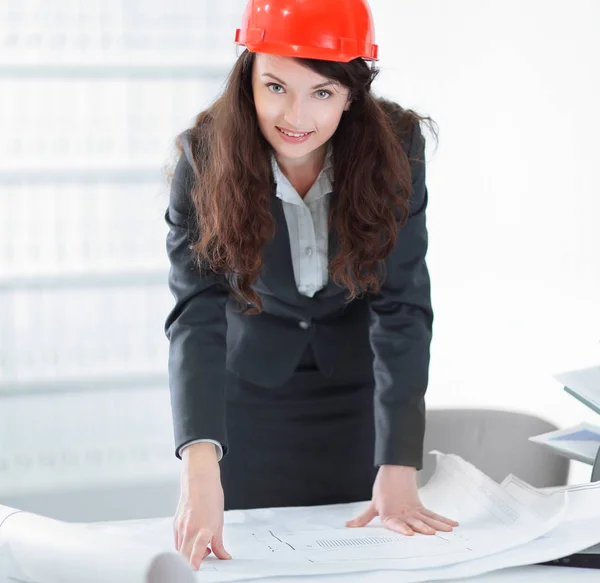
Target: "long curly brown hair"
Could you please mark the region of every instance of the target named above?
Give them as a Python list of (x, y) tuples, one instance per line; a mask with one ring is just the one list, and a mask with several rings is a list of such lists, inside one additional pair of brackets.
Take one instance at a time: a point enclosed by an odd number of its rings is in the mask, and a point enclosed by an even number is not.
[[(329, 263), (329, 275), (335, 282), (348, 290), (347, 301), (379, 291), (384, 273), (384, 259), (393, 249), (399, 229), (407, 218), (411, 188), (411, 166), (402, 142), (411, 138), (415, 123), (432, 120), (394, 103), (373, 97), (370, 88), (379, 71), (359, 58), (347, 63), (318, 60), (297, 59), (304, 65), (324, 77), (338, 82), (350, 90), (351, 106), (343, 115), (332, 139), (335, 204), (330, 205), (329, 228), (337, 230), (337, 253)], [(275, 223), (271, 211), (271, 201), (275, 188), (270, 161), (273, 150), (259, 129), (252, 91), (252, 73), (255, 54), (246, 50), (238, 58), (219, 97), (209, 108), (197, 115), (194, 125), (185, 132), (193, 156), (192, 165), (196, 177), (191, 193), (198, 229), (196, 242), (191, 246), (201, 271), (226, 274), (232, 292), (247, 315), (262, 312), (262, 302), (252, 285), (261, 272), (263, 246), (274, 235)], [(181, 135), (175, 143), (180, 155), (183, 151)]]

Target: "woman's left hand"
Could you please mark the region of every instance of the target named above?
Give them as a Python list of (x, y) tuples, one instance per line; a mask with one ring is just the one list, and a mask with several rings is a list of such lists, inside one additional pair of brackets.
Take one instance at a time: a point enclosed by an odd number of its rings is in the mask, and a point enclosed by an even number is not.
[(458, 522), (439, 515), (426, 509), (419, 499), (416, 481), (416, 469), (412, 467), (389, 465), (384, 465), (380, 467), (374, 483), (372, 500), (367, 510), (357, 517), (347, 522), (346, 527), (364, 527), (379, 515), (383, 527), (405, 535), (412, 536), (415, 532), (432, 535), (438, 531), (451, 532), (453, 527), (458, 526)]

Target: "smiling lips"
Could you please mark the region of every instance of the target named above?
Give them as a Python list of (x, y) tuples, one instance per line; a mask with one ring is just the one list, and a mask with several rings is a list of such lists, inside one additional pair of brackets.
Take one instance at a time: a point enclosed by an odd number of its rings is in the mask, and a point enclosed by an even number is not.
[(290, 143), (301, 143), (307, 140), (314, 132), (303, 132), (301, 133), (297, 132), (293, 132), (276, 126), (279, 133), (282, 138), (286, 141)]

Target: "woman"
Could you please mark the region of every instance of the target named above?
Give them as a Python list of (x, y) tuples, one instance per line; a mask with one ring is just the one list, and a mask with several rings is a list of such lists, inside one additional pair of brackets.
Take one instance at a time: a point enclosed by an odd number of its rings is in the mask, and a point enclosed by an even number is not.
[(231, 558), (223, 546), (223, 509), (329, 504), (372, 500), (367, 510), (346, 526), (365, 526), (378, 514), (386, 527), (407, 535), (451, 530), (457, 523), (423, 508), (417, 493), (416, 472), (423, 465), (424, 395), (427, 386), (432, 318), (426, 248), (424, 142), (416, 113), (374, 97), (369, 89), (377, 71), (366, 63), (377, 58), (370, 10), (365, 0), (303, 0), (250, 0), (235, 41), (247, 47), (234, 66), (222, 96), (177, 140), (181, 155), (175, 169), (166, 219), (169, 227), (167, 246), (171, 267), (169, 283), (177, 303), (165, 322), (170, 345), (169, 375), (177, 454), (183, 461), (181, 495), (174, 524), (176, 548), (196, 567), (212, 551), (220, 559)]

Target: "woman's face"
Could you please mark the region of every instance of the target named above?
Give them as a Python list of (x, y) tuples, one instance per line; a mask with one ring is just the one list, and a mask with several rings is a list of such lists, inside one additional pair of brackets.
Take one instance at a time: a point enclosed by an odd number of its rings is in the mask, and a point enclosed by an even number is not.
[(307, 159), (327, 142), (337, 129), (342, 114), (349, 106), (349, 90), (338, 83), (324, 77), (302, 65), (294, 59), (259, 53), (255, 58), (252, 77), (253, 94), (259, 126), (264, 136), (274, 149), (278, 158), (298, 162)]

